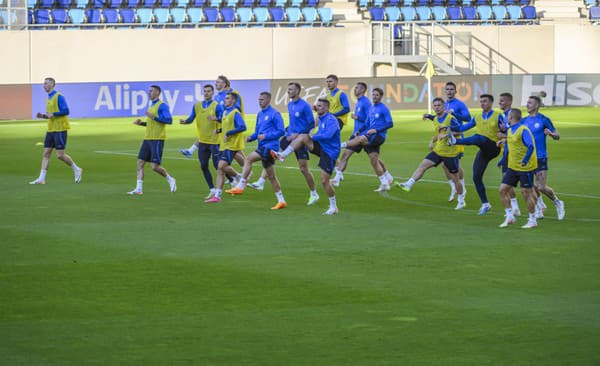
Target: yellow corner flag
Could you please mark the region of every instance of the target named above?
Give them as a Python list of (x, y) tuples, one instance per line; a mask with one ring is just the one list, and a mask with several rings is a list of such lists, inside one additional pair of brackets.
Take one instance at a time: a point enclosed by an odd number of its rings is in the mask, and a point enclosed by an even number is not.
[(427, 80), (430, 80), (433, 75), (435, 75), (435, 70), (432, 61), (430, 57), (428, 57), (427, 60), (427, 64), (426, 69), (424, 75)]

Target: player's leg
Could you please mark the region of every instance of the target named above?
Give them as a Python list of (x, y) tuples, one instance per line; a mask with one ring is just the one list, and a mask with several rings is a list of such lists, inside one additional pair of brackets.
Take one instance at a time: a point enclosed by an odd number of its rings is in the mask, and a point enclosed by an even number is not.
[(384, 171), (380, 163), (379, 155), (379, 151), (369, 150), (368, 153), (370, 163), (374, 171), (380, 182), (379, 187), (374, 191), (377, 192), (389, 191), (390, 187), (388, 180), (385, 176)]
[(62, 161), (70, 167), (72, 168), (74, 174), (75, 184), (81, 182), (82, 170), (73, 160), (65, 151), (67, 143), (67, 131), (62, 131), (60, 132), (55, 132), (53, 135), (55, 141), (54, 146), (58, 159)]
[(335, 169), (335, 175), (332, 179), (332, 183), (334, 187), (338, 187), (341, 181), (344, 179), (343, 174), (347, 166), (348, 161), (354, 152), (362, 150), (360, 147), (346, 147)]
[(284, 161), (287, 156), (293, 152), (299, 149), (303, 146), (307, 146), (309, 150), (312, 150), (312, 141), (311, 137), (307, 134), (300, 134), (292, 141), (286, 149), (279, 153), (272, 150), (271, 154), (275, 159), (279, 159), (280, 161)]
[(257, 150), (250, 153), (245, 159), (241, 176), (238, 181), (237, 185), (231, 189), (225, 192), (234, 195), (243, 194), (246, 187), (246, 179), (251, 175), (252, 165), (253, 163), (262, 159), (260, 151)]
[(414, 184), (420, 179), (421, 179), (426, 171), (432, 167), (439, 165), (442, 160), (438, 155), (431, 151), (426, 157), (420, 164), (417, 168), (413, 173), (410, 179), (405, 182), (401, 183), (396, 183), (396, 186), (407, 192), (409, 192)]
[(335, 195), (335, 191), (330, 181), (331, 175), (328, 171), (321, 169), (321, 183), (329, 199), (329, 205), (328, 210), (323, 213), (325, 215), (334, 215), (338, 213), (338, 209)]
[[(209, 188), (210, 192), (208, 198), (214, 193), (214, 184), (212, 174), (209, 166), (212, 154), (210, 145), (206, 144), (200, 144), (198, 147), (198, 154), (197, 154), (200, 164), (203, 175), (206, 182)], [(214, 156), (213, 158), (213, 166), (214, 164)]]
[(136, 187), (134, 190), (127, 192), (130, 195), (139, 195), (143, 194), (144, 169), (146, 161), (140, 158), (139, 157), (136, 163)]
[(233, 159), (231, 151), (225, 150), (220, 153), (220, 158), (217, 169), (217, 176), (216, 183), (215, 192), (213, 196), (205, 200), (204, 202), (209, 203), (220, 203), (222, 200), (221, 196), (222, 196), (223, 187), (226, 179), (226, 169), (229, 165), (229, 159)]
[(310, 171), (308, 163), (309, 157), (308, 149), (306, 147), (298, 150), (296, 153), (299, 168), (304, 177), (306, 182), (309, 189), (309, 197), (307, 201), (307, 205), (315, 205), (320, 198), (317, 192), (314, 177), (311, 171)]
[(187, 158), (190, 159), (194, 152), (200, 148), (200, 144), (199, 140), (197, 140), (187, 149), (179, 149), (179, 152)]
[(510, 192), (515, 190), (511, 183), (508, 179), (513, 177), (504, 177), (499, 189), (500, 196), (502, 204), (505, 210), (505, 220), (500, 225), (501, 228), (507, 227), (507, 226), (515, 223), (516, 221), (511, 207), (510, 200)]
[(389, 172), (387, 169), (387, 168), (383, 161), (380, 158), (379, 163), (383, 171), (388, 183), (391, 186), (393, 184), (394, 178)]
[(28, 183), (30, 184), (45, 184), (45, 180), (53, 148), (51, 147), (45, 147), (43, 151), (42, 159), (41, 164), (41, 168), (39, 176), (34, 180), (32, 181)]
[(537, 226), (536, 213), (536, 201), (535, 194), (533, 189), (534, 183), (533, 173), (528, 172), (521, 175), (520, 184), (521, 182), (521, 191), (525, 200), (529, 214), (528, 221), (522, 228), (533, 228)]
[[(545, 170), (540, 170), (536, 171), (535, 176), (535, 185), (537, 190), (545, 195), (552, 200), (555, 205), (557, 212), (557, 216), (559, 220), (564, 219), (565, 213), (564, 202), (559, 199), (552, 188), (547, 185), (547, 166), (548, 165), (544, 164)], [(538, 209), (543, 210), (545, 209), (545, 205), (543, 202), (541, 194), (539, 194), (537, 199), (537, 203)]]
[(263, 157), (262, 162), (264, 170), (269, 181), (272, 187), (275, 194), (277, 200), (277, 204), (270, 209), (274, 210), (278, 210), (287, 207), (287, 204), (284, 197), (282, 192), (280, 183), (275, 173), (274, 164), (274, 159), (269, 155)]
[(263, 169), (261, 173), (261, 175), (257, 181), (250, 183), (247, 184), (247, 186), (252, 188), (258, 190), (262, 191), (264, 189), (264, 185), (267, 175), (266, 171)]
[(491, 210), (491, 206), (488, 200), (485, 187), (483, 180), (483, 176), (486, 169), (488, 165), (489, 161), (485, 153), (480, 149), (476, 154), (473, 163), (473, 181), (475, 185), (477, 193), (481, 201), (482, 205), (479, 211), (479, 215), (484, 215)]
[(177, 188), (175, 178), (171, 177), (168, 173), (166, 169), (161, 165), (162, 161), (162, 157), (164, 145), (164, 140), (154, 140), (148, 142), (151, 147), (151, 155), (150, 160), (151, 166), (153, 171), (162, 176), (166, 179), (170, 187), (170, 192), (175, 192)]

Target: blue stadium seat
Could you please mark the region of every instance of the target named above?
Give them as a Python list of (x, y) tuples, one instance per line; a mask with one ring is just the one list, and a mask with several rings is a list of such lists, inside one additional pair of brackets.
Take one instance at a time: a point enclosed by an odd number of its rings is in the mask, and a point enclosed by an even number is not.
[(502, 20), (506, 19), (507, 15), (507, 10), (505, 6), (501, 5), (495, 5), (491, 7), (493, 12), (495, 20)]
[(519, 4), (523, 6), (526, 6), (530, 4), (530, 0), (519, 0)]
[(521, 7), (516, 5), (508, 5), (507, 8), (507, 10), (509, 17), (510, 20), (518, 20), (522, 18), (522, 16)]
[(76, 0), (75, 4), (76, 8), (83, 9), (85, 9), (87, 6), (89, 1), (87, 0)]
[(264, 25), (268, 20), (269, 22), (269, 15), (268, 8), (262, 7), (257, 7), (253, 9), (253, 13), (255, 20), (256, 24), (264, 26)]
[(37, 6), (37, 4), (38, 0), (27, 0), (27, 7), (30, 9), (36, 8)]
[(105, 22), (110, 24), (119, 23), (119, 14), (118, 9), (108, 8), (103, 10), (103, 14)]
[(259, 7), (268, 8), (271, 4), (270, 5), (271, 1), (269, 0), (258, 0), (258, 2), (257, 6)]
[(295, 25), (302, 20), (301, 13), (298, 7), (289, 7), (285, 10), (289, 25), (290, 24)]
[(434, 20), (439, 21), (443, 21), (448, 19), (447, 8), (443, 6), (435, 6), (431, 8)]
[(206, 3), (206, 0), (191, 0), (191, 3), (192, 7), (199, 8), (203, 7)]
[[(55, 0), (41, 0), (40, 3), (40, 7), (43, 9), (49, 9), (54, 7)], [(45, 24), (47, 23), (42, 23)]]
[[(7, 9), (1, 9), (0, 12), (0, 24), (7, 24), (11, 23), (13, 24), (18, 23), (18, 19), (16, 13), (14, 13), (16, 12), (11, 10), (10, 15), (9, 14)], [(28, 20), (29, 24), (33, 24), (33, 12), (31, 11), (32, 22), (29, 22), (29, 17)], [(30, 13), (29, 9), (28, 11), (28, 15)]]
[(66, 9), (70, 8), (72, 4), (72, 0), (58, 0), (57, 5), (58, 8)]
[[(146, 8), (151, 8), (155, 6), (156, 0), (142, 0), (141, 4), (141, 7)], [(98, 0), (93, 0), (96, 1)]]
[(321, 8), (317, 8), (317, 10), (323, 26), (330, 26), (333, 20), (333, 12), (331, 8), (323, 7), (319, 7)]
[(122, 7), (123, 3), (123, 0), (110, 0), (109, 5), (110, 8), (118, 9), (118, 8)]
[(173, 23), (183, 23), (187, 22), (187, 15), (185, 9), (180, 7), (175, 7), (170, 9), (170, 12)]
[(418, 6), (416, 9), (417, 14), (419, 18), (419, 20), (430, 20), (432, 15), (431, 9), (429, 7), (425, 6)]
[(68, 14), (72, 24), (78, 25), (81, 24), (85, 23), (85, 17), (84, 10), (82, 9), (76, 8), (72, 8), (68, 10)]
[(306, 0), (305, 6), (314, 7), (318, 7), (319, 1), (320, 0)]
[(300, 7), (302, 5), (302, 1), (304, 0), (291, 0), (290, 2), (290, 6), (293, 7)]
[(67, 11), (66, 9), (52, 9), (51, 13), (54, 25), (55, 24), (65, 24), (69, 22)]
[(417, 0), (416, 5), (419, 6), (428, 6), (429, 4), (429, 0)]
[(136, 8), (138, 5), (139, 0), (124, 0), (125, 5), (124, 6), (128, 8)]
[(588, 7), (596, 5), (597, 1), (595, 0), (584, 0), (584, 4), (585, 4), (587, 8)]
[(401, 15), (400, 10), (398, 7), (394, 6), (389, 6), (385, 8), (385, 13), (388, 21), (397, 21), (399, 20)]
[(146, 8), (139, 8), (136, 10), (136, 14), (140, 24), (147, 24), (152, 23), (153, 19), (153, 16), (152, 9)]
[(102, 23), (102, 16), (101, 9), (88, 9), (84, 11), (87, 19), (87, 23), (91, 23), (95, 24)]
[(457, 6), (451, 6), (447, 8), (448, 18), (451, 20), (461, 20), (462, 18), (462, 14), (461, 7)]
[(591, 6), (589, 9), (589, 19), (594, 22), (599, 21), (600, 21), (600, 6)]
[(383, 7), (383, 4), (384, 0), (373, 0), (373, 6), (376, 7)]
[(503, 1), (501, 0), (491, 0), (490, 3), (492, 6), (497, 5), (502, 5), (503, 3)]
[(50, 11), (47, 9), (38, 9), (34, 11), (34, 17), (37, 25), (38, 24), (52, 24)]
[(248, 25), (248, 23), (252, 22), (252, 15), (253, 17), (252, 9), (247, 7), (242, 7), (236, 9), (237, 16), (239, 20), (239, 22), (245, 25)]
[(432, 8), (434, 6), (445, 6), (446, 4), (445, 5), (445, 0), (433, 0), (431, 4)]
[(461, 4), (462, 3), (458, 0), (449, 0), (446, 2), (446, 6), (460, 6)]
[(275, 7), (279, 7), (284, 8), (287, 4), (287, 0), (275, 0)]
[(132, 23), (136, 23), (136, 17), (135, 10), (131, 8), (123, 8), (118, 10), (121, 18), (122, 23), (130, 24)]
[(403, 20), (408, 22), (416, 20), (417, 14), (415, 9), (416, 8), (412, 7), (405, 6), (400, 8), (403, 18)]
[(370, 0), (358, 0), (358, 7), (362, 9), (367, 8), (369, 5)]
[(250, 8), (254, 6), (255, 0), (242, 0), (242, 7)]
[(478, 6), (477, 9), (477, 14), (479, 15), (479, 19), (483, 21), (487, 21), (491, 19), (492, 17), (492, 8), (489, 6), (486, 5), (482, 6)]
[(389, 7), (398, 7), (400, 0), (389, 0), (387, 4), (388, 4)]
[(490, 4), (489, 0), (477, 0), (476, 3), (476, 5), (480, 6), (483, 5), (490, 5)]
[(103, 7), (107, 6), (108, 1), (104, 0), (93, 0), (92, 3), (92, 7), (100, 9), (101, 8), (105, 8)]
[(169, 9), (173, 4), (175, 2), (172, 0), (161, 0), (159, 1), (160, 7)]
[(238, 3), (238, 1), (236, 0), (226, 0), (225, 3), (225, 7), (233, 8), (237, 7)]
[(414, 6), (415, 4), (415, 0), (402, 0), (401, 4), (403, 5), (401, 6)]
[(475, 7), (471, 6), (465, 6), (467, 7), (463, 7), (462, 10), (463, 16), (465, 20), (476, 20), (477, 18), (477, 11)]
[(269, 11), (272, 21), (277, 22), (282, 22), (285, 20), (285, 16), (284, 9), (280, 7), (273, 7), (269, 9)]
[(157, 8), (153, 9), (153, 14), (157, 24), (166, 24), (170, 22), (170, 13), (168, 8)]
[(201, 23), (202, 21), (202, 9), (200, 8), (194, 7), (192, 8), (188, 8), (187, 10), (187, 14), (191, 23)]
[(189, 5), (190, 0), (176, 0), (175, 3), (175, 5), (176, 7), (185, 8)]
[(370, 16), (372, 21), (383, 21), (384, 19), (384, 15), (385, 13), (383, 8), (379, 7), (373, 7), (369, 9)]
[(235, 9), (231, 7), (224, 7), (220, 9), (220, 10), (222, 21), (225, 22), (232, 23), (236, 21)]
[(32, 24), (36, 23), (34, 21), (33, 11), (32, 9), (28, 9), (27, 12), (27, 20), (28, 24)]
[(316, 8), (312, 7), (303, 7), (301, 11), (305, 22), (310, 23), (310, 25), (313, 25), (318, 19), (318, 14)]
[(209, 7), (218, 8), (221, 6), (222, 0), (209, 0)]
[(217, 8), (211, 7), (205, 7), (207, 8), (203, 8), (204, 17), (206, 22), (214, 23), (219, 21), (219, 13)]
[(529, 20), (534, 20), (537, 18), (537, 14), (536, 10), (534, 6), (524, 6), (523, 8), (522, 6), (523, 17), (524, 19)]

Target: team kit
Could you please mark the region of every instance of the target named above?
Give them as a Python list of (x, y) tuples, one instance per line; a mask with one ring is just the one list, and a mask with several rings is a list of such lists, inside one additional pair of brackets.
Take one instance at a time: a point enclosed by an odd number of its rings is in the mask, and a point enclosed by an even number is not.
[[(178, 123), (195, 125), (197, 138), (189, 148), (178, 150), (189, 159), (196, 154), (209, 191), (204, 203), (221, 204), (224, 194), (242, 195), (247, 188), (262, 190), (268, 179), (278, 201), (271, 210), (285, 209), (287, 205), (275, 168), (276, 161), (284, 161), (293, 153), (309, 190), (307, 205), (316, 205), (320, 199), (314, 177), (308, 166), (310, 155), (318, 157), (321, 184), (330, 201), (324, 215), (336, 215), (339, 211), (334, 190), (342, 184), (345, 171), (351, 156), (364, 150), (379, 181), (379, 186), (374, 192), (386, 192), (394, 187), (408, 193), (430, 168), (442, 165), (450, 187), (449, 202), (456, 201), (455, 210), (466, 208), (464, 174), (460, 161), (466, 146), (474, 146), (478, 149), (473, 162), (473, 182), (481, 203), (478, 213), (483, 216), (491, 210), (483, 180), (488, 164), (496, 158), (503, 174), (499, 190), (505, 213), (501, 228), (515, 224), (521, 213), (514, 189), (519, 185), (526, 204), (527, 222), (521, 228), (535, 228), (547, 209), (542, 196), (548, 197), (555, 206), (558, 219), (563, 221), (565, 214), (564, 203), (547, 183), (548, 159), (546, 144), (547, 137), (559, 141), (560, 135), (550, 119), (538, 111), (542, 105), (540, 97), (533, 95), (528, 98), (525, 111), (512, 107), (512, 95), (506, 92), (499, 95), (498, 102), (500, 110), (493, 109), (494, 96), (485, 93), (479, 96), (481, 112), (473, 116), (464, 102), (456, 98), (456, 86), (452, 81), (445, 84), (445, 98), (432, 99), (432, 113), (422, 115), (423, 121), (431, 125), (433, 134), (428, 147), (429, 151), (406, 182), (395, 182), (379, 154), (387, 138), (387, 133), (394, 125), (390, 110), (382, 101), (385, 92), (379, 88), (373, 88), (369, 99), (367, 83), (359, 82), (352, 89), (356, 102), (352, 111), (347, 94), (339, 89), (337, 75), (328, 75), (325, 79), (328, 94), (312, 106), (300, 97), (302, 86), (295, 81), (287, 84), (289, 123), (285, 128), (283, 117), (271, 104), (271, 94), (265, 91), (258, 94), (259, 109), (253, 134), (245, 136), (247, 128), (242, 97), (231, 85), (227, 77), (220, 75), (213, 84), (205, 84), (202, 89), (203, 100), (196, 103), (188, 117)], [(166, 126), (174, 122), (168, 106), (160, 97), (161, 87), (153, 84), (148, 91), (150, 102), (144, 118), (139, 118), (132, 123), (145, 127), (145, 135), (138, 154), (136, 187), (127, 195), (142, 195), (146, 162), (167, 181), (171, 192), (177, 191), (177, 182), (161, 164), (166, 134)], [(37, 113), (38, 118), (48, 119), (48, 128), (45, 139), (40, 175), (29, 184), (45, 184), (52, 151), (56, 150), (56, 156), (73, 170), (75, 183), (82, 182), (83, 169), (66, 153), (69, 109), (65, 97), (55, 90), (55, 79), (46, 77), (43, 86), (48, 95), (45, 113)], [(342, 142), (340, 133), (350, 118), (354, 120), (354, 128), (349, 140)], [(256, 181), (250, 182), (253, 164), (261, 161), (262, 173)], [(257, 140), (257, 149), (245, 156), (245, 144)], [(234, 161), (242, 168), (238, 172), (232, 165)], [(464, 137), (468, 130), (475, 130), (473, 135)], [(216, 171), (216, 180), (211, 172), (211, 165)]]

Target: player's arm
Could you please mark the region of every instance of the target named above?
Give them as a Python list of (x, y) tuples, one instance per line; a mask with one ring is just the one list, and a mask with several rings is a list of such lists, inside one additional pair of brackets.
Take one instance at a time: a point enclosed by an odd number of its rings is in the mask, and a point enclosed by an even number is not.
[(334, 118), (331, 123), (325, 123), (325, 128), (319, 128), (318, 132), (311, 138), (316, 141), (325, 140), (330, 138), (334, 136), (339, 127), (338, 128), (337, 119), (334, 124), (333, 122)]
[(533, 153), (534, 149), (534, 140), (532, 135), (530, 131), (526, 129), (525, 129), (522, 134), (522, 140), (523, 144), (527, 147), (527, 151), (521, 163), (522, 166), (526, 166), (529, 161)]
[(234, 129), (230, 130), (225, 133), (226, 136), (230, 136), (236, 134), (246, 131), (246, 125), (244, 120), (240, 113), (236, 113), (234, 119)]
[(463, 124), (456, 118), (453, 117), (455, 116), (450, 116), (452, 117), (450, 123), (450, 131), (457, 133), (461, 133), (461, 128)]
[(472, 117), (471, 116), (466, 104), (465, 104), (461, 102), (458, 106), (458, 108), (454, 110), (453, 114), (459, 121), (464, 122), (470, 121)]
[(48, 115), (55, 116), (65, 116), (69, 115), (70, 112), (65, 98), (63, 95), (59, 95), (57, 99), (59, 111), (53, 113), (49, 113)]
[(341, 116), (350, 112), (350, 104), (348, 98), (346, 94), (340, 91), (340, 103), (342, 107), (343, 108), (339, 111), (333, 114), (333, 115), (337, 117)]
[(195, 107), (193, 105), (192, 110), (192, 111), (190, 115), (187, 119), (183, 120), (184, 119), (180, 119), (180, 124), (190, 124), (195, 119), (196, 115), (195, 111)]
[(315, 119), (313, 112), (309, 104), (307, 103), (306, 102), (303, 108), (303, 114), (305, 115), (307, 123), (307, 130), (302, 132), (308, 134), (313, 130), (313, 129), (317, 127), (318, 123), (317, 124), (317, 119)]
[(556, 129), (553, 124), (550, 120), (546, 118), (544, 122), (544, 134), (551, 137), (551, 138), (555, 140), (559, 140), (560, 139), (560, 135), (558, 131)]
[(457, 131), (453, 130), (453, 131), (458, 132), (463, 132), (468, 130), (471, 129), (476, 126), (476, 122), (475, 118), (470, 118), (472, 119), (468, 122), (463, 124), (461, 124), (457, 121), (459, 124), (458, 128)]
[(247, 142), (251, 142), (257, 140), (259, 135), (259, 115), (257, 115), (254, 132), (253, 134), (249, 135), (246, 139)]
[(170, 113), (169, 109), (165, 103), (163, 103), (159, 106), (158, 111), (158, 115), (154, 116), (148, 112), (147, 111), (147, 116), (157, 122), (165, 124), (172, 124), (172, 117)]
[(393, 127), (393, 120), (390, 113), (389, 109), (386, 109), (383, 114), (383, 124), (376, 126), (372, 126), (372, 127), (368, 134), (381, 133)]
[(508, 157), (508, 144), (506, 144), (506, 138), (502, 139), (497, 142), (497, 146), (499, 147), (502, 145), (506, 146), (505, 147), (503, 151), (503, 154), (500, 160), (498, 161), (497, 166), (500, 167), (507, 161)]
[(283, 119), (280, 113), (276, 113), (273, 115), (272, 124), (272, 128), (268, 129), (265, 133), (265, 140), (274, 140), (278, 139), (283, 136), (284, 136), (285, 132)]

